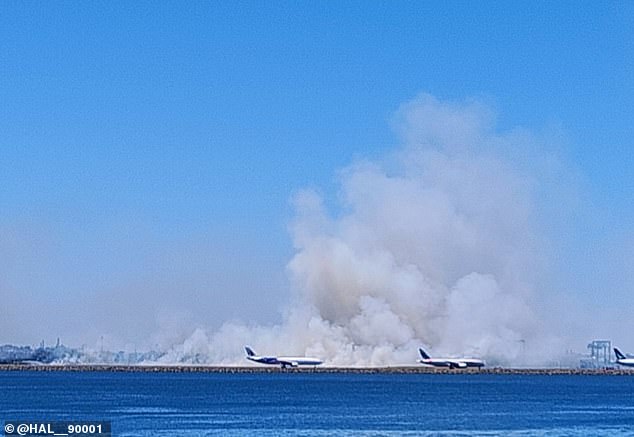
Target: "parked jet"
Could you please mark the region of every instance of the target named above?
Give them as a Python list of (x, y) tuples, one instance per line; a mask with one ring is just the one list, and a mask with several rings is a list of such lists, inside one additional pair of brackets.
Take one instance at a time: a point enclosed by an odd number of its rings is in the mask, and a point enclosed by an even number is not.
[(283, 368), (290, 367), (297, 367), (302, 365), (315, 366), (322, 364), (322, 360), (316, 358), (306, 357), (288, 357), (266, 356), (257, 356), (253, 350), (249, 346), (245, 346), (246, 356), (247, 359), (261, 364), (274, 365), (279, 365)]
[(614, 351), (617, 358), (616, 363), (625, 366), (634, 367), (634, 358), (629, 358), (621, 352), (618, 348), (614, 348)]
[(419, 348), (419, 352), (422, 358), (418, 361), (422, 364), (430, 366), (439, 367), (448, 367), (452, 369), (462, 369), (470, 367), (477, 367), (479, 368), (485, 366), (485, 364), (483, 360), (472, 358), (432, 358), (421, 348)]

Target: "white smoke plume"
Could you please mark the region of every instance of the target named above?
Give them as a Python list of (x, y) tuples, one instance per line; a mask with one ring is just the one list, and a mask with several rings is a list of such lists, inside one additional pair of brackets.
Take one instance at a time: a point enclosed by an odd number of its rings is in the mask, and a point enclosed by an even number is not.
[(394, 121), (404, 145), (381, 162), (359, 162), (341, 172), (339, 213), (332, 215), (317, 192), (307, 190), (295, 194), (296, 217), (290, 229), (297, 252), (287, 267), (293, 284), (293, 299), (284, 321), (278, 326), (261, 326), (232, 322), (213, 333), (200, 329), (162, 358), (166, 361), (200, 360), (228, 364), (244, 363), (241, 346), (249, 343), (257, 352), (275, 354), (304, 354), (323, 358), (330, 365), (383, 365), (416, 363), (418, 346), (426, 346), (434, 355), (475, 355), (487, 359), (490, 364), (544, 364), (547, 357), (557, 345), (556, 339), (550, 338), (533, 308), (540, 298), (534, 278), (539, 276), (543, 243), (536, 225), (534, 190), (538, 181), (510, 159), (515, 147), (525, 147), (527, 139), (515, 132), (496, 132), (492, 110), (479, 102), (447, 103), (423, 94), (399, 109)]

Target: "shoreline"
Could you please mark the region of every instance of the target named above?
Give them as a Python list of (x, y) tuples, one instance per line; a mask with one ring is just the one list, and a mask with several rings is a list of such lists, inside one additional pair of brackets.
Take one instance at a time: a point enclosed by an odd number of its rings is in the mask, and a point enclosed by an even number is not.
[(208, 373), (231, 374), (280, 373), (310, 373), (333, 374), (468, 374), (507, 375), (634, 375), (634, 370), (617, 368), (595, 369), (551, 368), (506, 368), (496, 367), (477, 369), (458, 369), (436, 368), (420, 366), (366, 367), (314, 367), (290, 368), (282, 369), (276, 366), (267, 367), (196, 365), (126, 365), (92, 364), (0, 364), (0, 372), (7, 371), (65, 372), (105, 372), (128, 373)]

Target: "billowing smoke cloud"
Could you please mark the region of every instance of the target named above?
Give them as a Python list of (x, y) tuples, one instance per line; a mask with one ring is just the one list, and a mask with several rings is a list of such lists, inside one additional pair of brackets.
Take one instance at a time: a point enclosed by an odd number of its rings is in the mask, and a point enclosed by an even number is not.
[(330, 365), (383, 365), (416, 362), (418, 346), (426, 346), (435, 354), (472, 354), (486, 358), (490, 364), (543, 364), (556, 341), (546, 335), (540, 319), (533, 309), (540, 299), (534, 278), (539, 276), (543, 244), (535, 224), (535, 178), (511, 160), (514, 147), (525, 146), (526, 138), (512, 132), (496, 133), (492, 110), (477, 102), (458, 104), (442, 102), (426, 94), (404, 105), (395, 116), (395, 126), (404, 144), (400, 149), (380, 162), (358, 162), (341, 172), (340, 203), (333, 215), (319, 194), (309, 189), (295, 194), (296, 217), (290, 229), (297, 252), (287, 267), (293, 284), (293, 299), (283, 323), (276, 326), (257, 326), (229, 322), (214, 334), (199, 328), (182, 344), (174, 347), (163, 359), (167, 361), (200, 360), (223, 363), (244, 363), (241, 346), (248, 343), (261, 353), (297, 353), (322, 357)]

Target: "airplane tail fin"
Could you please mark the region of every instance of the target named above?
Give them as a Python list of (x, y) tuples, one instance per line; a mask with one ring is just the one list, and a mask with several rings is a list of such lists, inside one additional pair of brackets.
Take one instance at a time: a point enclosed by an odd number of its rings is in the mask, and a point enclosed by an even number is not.
[(430, 356), (421, 348), (419, 348), (419, 352), (420, 354), (423, 359), (430, 359)]
[(245, 349), (247, 356), (254, 356), (256, 355), (252, 349), (248, 346), (245, 346)]
[(625, 359), (626, 357), (618, 348), (614, 348), (615, 356), (616, 354), (617, 359), (622, 360), (620, 359)]

